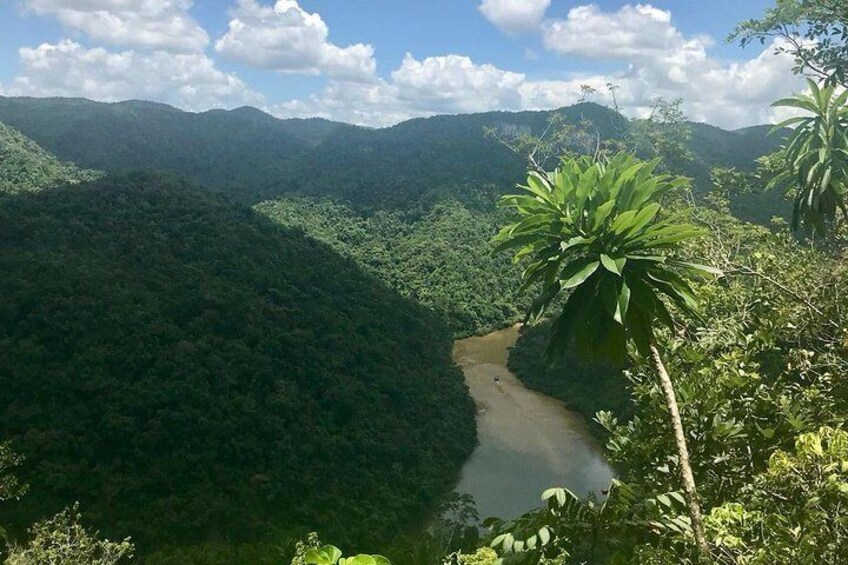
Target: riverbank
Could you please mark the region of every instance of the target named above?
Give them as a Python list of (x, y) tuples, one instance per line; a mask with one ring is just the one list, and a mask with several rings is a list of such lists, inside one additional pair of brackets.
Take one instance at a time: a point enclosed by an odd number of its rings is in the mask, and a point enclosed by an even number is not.
[(613, 474), (604, 459), (602, 450), (591, 435), (583, 418), (565, 407), (560, 401), (529, 389), (507, 368), (509, 351), (519, 337), (518, 325), (485, 335), (458, 340), (454, 343), (453, 358), (463, 370), (466, 383), (476, 404), (479, 445), (463, 468), (457, 491), (470, 494), (475, 498), (480, 516), (515, 517), (538, 506), (541, 492), (552, 486), (564, 486), (579, 494), (598, 493), (608, 487)]
[(598, 411), (610, 411), (622, 422), (632, 417), (633, 407), (630, 391), (630, 383), (623, 373), (623, 367), (607, 363), (591, 363), (581, 359), (573, 351), (567, 351), (560, 357), (551, 361), (545, 358), (550, 334), (550, 321), (545, 321), (540, 324), (522, 328), (519, 338), (508, 359), (508, 368), (530, 389), (564, 402), (568, 409), (581, 415), (588, 424), (591, 433), (602, 444), (609, 434), (593, 419)]

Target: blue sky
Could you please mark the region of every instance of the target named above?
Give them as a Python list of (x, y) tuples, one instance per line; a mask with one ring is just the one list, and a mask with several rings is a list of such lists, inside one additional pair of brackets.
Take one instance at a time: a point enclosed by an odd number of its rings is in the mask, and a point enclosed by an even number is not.
[(251, 104), (281, 117), (316, 115), (375, 126), (388, 125), (413, 116), (503, 109), (516, 110), (556, 107), (577, 101), (581, 83), (597, 87), (596, 101), (613, 104), (605, 84), (618, 84), (617, 103), (627, 115), (645, 114), (655, 96), (682, 97), (688, 114), (694, 119), (734, 128), (775, 119), (768, 102), (800, 88), (789, 61), (757, 46), (742, 49), (723, 40), (738, 21), (760, 15), (772, 2), (764, 0), (660, 1), (642, 4), (617, 1), (527, 0), (139, 0), (0, 0), (0, 95), (81, 96), (106, 101), (134, 98), (152, 99), (194, 111)]

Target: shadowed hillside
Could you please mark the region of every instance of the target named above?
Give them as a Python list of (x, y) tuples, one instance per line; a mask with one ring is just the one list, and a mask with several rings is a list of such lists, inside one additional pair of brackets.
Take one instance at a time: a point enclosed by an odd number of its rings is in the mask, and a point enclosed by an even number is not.
[(0, 429), (27, 461), (21, 470), (32, 490), (18, 502), (4, 506), (4, 525), (22, 526), (78, 500), (93, 524), (110, 538), (131, 535), (141, 549), (214, 540), (258, 541), (303, 524), (365, 543), (379, 539), (422, 516), (449, 487), (475, 442), (474, 408), (459, 372), (450, 359), (450, 335), (434, 316), (389, 290), (382, 283), (298, 230), (281, 229), (256, 213), (169, 177), (136, 175), (0, 200), (0, 385)]

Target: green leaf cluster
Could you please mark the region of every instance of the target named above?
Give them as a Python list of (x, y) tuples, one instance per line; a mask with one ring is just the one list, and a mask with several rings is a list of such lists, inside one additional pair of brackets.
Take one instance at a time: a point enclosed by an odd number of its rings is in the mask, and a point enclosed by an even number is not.
[(795, 59), (794, 71), (799, 74), (811, 75), (828, 84), (848, 86), (848, 8), (842, 0), (778, 0), (758, 19), (751, 19), (740, 23), (729, 37), (731, 41), (738, 39), (742, 46), (757, 41), (764, 46), (767, 39), (780, 38), (773, 43), (776, 53), (790, 53)]
[(331, 545), (327, 545), (322, 547), (310, 549), (305, 556), (305, 563), (308, 565), (391, 565), (388, 559), (379, 555), (371, 555), (361, 554), (350, 557), (342, 557), (342, 552), (336, 547)]
[(819, 87), (813, 80), (807, 80), (811, 94), (801, 94), (774, 102), (774, 106), (798, 109), (804, 111), (805, 115), (790, 118), (777, 125), (774, 129), (795, 126), (784, 147), (789, 168), (772, 181), (772, 185), (785, 183), (795, 189), (792, 223), (793, 230), (797, 231), (802, 224), (811, 235), (826, 234), (835, 222), (838, 210), (844, 215), (844, 221), (848, 222), (848, 210), (845, 199), (848, 188), (848, 114), (848, 90), (839, 93), (835, 86)]
[(82, 525), (78, 505), (74, 505), (51, 518), (40, 521), (30, 528), (32, 539), (23, 547), (13, 546), (5, 560), (5, 565), (40, 565), (51, 564), (74, 565), (116, 565), (120, 563), (129, 563), (133, 557), (134, 547), (129, 538), (119, 542), (113, 542), (107, 539), (100, 539), (97, 533), (92, 533)]
[(597, 162), (588, 157), (564, 160), (560, 168), (548, 174), (531, 172), (521, 194), (503, 196), (498, 205), (514, 210), (520, 219), (504, 228), (493, 239), (497, 251), (515, 250), (515, 261), (527, 258), (528, 264), (523, 272), (523, 290), (538, 284), (541, 290), (529, 313), (530, 322), (543, 316), (560, 292), (570, 292), (552, 330), (551, 351), (560, 351), (570, 347), (587, 356), (624, 360), (627, 339), (632, 339), (639, 352), (646, 355), (654, 338), (654, 320), (674, 329), (673, 317), (664, 300), (668, 300), (686, 313), (695, 314), (699, 310), (688, 279), (691, 275), (716, 274), (714, 269), (676, 259), (669, 255), (681, 241), (704, 234), (702, 230), (686, 224), (675, 223), (660, 215), (663, 197), (688, 185), (686, 179), (655, 173), (658, 161), (642, 162), (624, 152)]

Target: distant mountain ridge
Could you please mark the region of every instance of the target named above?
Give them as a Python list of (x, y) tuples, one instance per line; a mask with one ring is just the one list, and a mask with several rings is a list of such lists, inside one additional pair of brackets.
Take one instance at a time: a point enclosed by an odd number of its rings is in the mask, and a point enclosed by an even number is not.
[[(373, 129), (320, 119), (279, 119), (252, 107), (191, 113), (162, 104), (139, 101), (103, 103), (82, 99), (53, 98), (45, 99), (0, 97), (0, 121), (12, 126), (61, 159), (109, 172), (144, 170), (166, 170), (250, 204), (294, 193), (342, 199), (361, 209), (403, 208), (430, 195), (490, 187), (499, 192), (510, 188), (523, 177), (525, 162), (482, 134), (484, 127), (501, 127), (540, 133), (553, 112), (562, 113), (570, 124), (589, 119), (604, 139), (619, 137), (628, 129), (628, 119), (609, 108), (589, 102), (551, 111), (495, 112), (415, 118), (387, 128)], [(707, 184), (711, 168), (718, 165), (749, 169), (756, 158), (777, 148), (780, 136), (767, 137), (768, 125), (732, 131), (693, 122), (690, 147), (694, 157), (686, 172), (703, 188)]]

